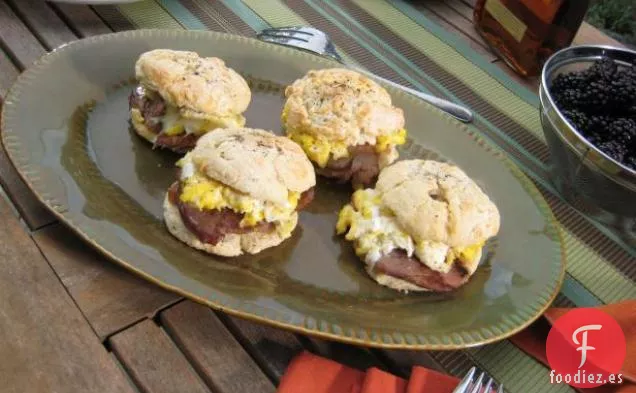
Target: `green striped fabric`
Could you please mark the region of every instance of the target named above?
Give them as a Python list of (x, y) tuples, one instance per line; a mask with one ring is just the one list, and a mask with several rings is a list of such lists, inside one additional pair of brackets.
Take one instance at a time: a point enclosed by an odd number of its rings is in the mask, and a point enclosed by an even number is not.
[[(636, 251), (621, 240), (615, 233), (576, 211), (560, 198), (548, 179), (549, 154), (540, 125), (537, 94), (519, 84), (460, 39), (434, 22), (426, 10), (415, 2), (403, 0), (254, 0), (146, 0), (141, 2), (114, 6), (95, 6), (95, 10), (113, 29), (147, 28), (208, 29), (252, 36), (263, 28), (296, 25), (310, 25), (328, 32), (348, 61), (368, 69), (382, 76), (462, 103), (473, 108), (478, 115), (475, 123), (485, 138), (502, 148), (533, 180), (550, 205), (560, 223), (567, 255), (567, 274), (558, 303), (562, 305), (590, 306), (636, 298)], [(461, 375), (473, 364), (479, 365), (508, 387), (511, 392), (568, 392), (574, 390), (564, 385), (551, 385), (545, 367), (519, 350), (508, 339), (494, 344), (458, 351), (429, 353), (435, 361), (452, 374)]]

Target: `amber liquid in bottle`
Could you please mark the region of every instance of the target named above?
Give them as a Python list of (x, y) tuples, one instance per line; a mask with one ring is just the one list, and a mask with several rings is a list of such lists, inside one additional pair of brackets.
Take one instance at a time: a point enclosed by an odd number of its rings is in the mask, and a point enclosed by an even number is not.
[(570, 45), (582, 21), (589, 4), (589, 0), (477, 0), (474, 12), (474, 22), (477, 30), (496, 53), (517, 72), (525, 77), (538, 74), (543, 64), (549, 56), (558, 50)]

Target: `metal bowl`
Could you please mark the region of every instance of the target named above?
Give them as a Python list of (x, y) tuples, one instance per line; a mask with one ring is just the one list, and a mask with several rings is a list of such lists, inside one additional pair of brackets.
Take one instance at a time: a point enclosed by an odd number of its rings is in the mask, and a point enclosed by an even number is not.
[(592, 62), (601, 58), (609, 58), (622, 65), (636, 64), (636, 52), (608, 46), (572, 46), (557, 52), (551, 56), (543, 66), (540, 88), (540, 107), (542, 127), (551, 152), (553, 181), (562, 195), (575, 207), (602, 222), (633, 233), (636, 220), (636, 172), (607, 155), (586, 140), (581, 134), (563, 115), (550, 94), (550, 88), (554, 77), (561, 73), (586, 69)]

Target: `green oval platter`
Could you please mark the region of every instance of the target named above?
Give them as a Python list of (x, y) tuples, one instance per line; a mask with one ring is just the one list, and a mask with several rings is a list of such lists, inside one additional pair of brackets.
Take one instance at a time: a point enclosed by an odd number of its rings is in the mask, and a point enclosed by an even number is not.
[(487, 243), (479, 269), (467, 285), (450, 294), (402, 294), (377, 285), (368, 277), (347, 243), (333, 233), (339, 208), (349, 200), (351, 189), (318, 179), (316, 199), (300, 216), (299, 225), (290, 239), (257, 255), (222, 259), (193, 250), (172, 237), (163, 226), (161, 204), (165, 191), (174, 180), (176, 155), (153, 149), (129, 130), (127, 98), (134, 83), (134, 64), (140, 53), (157, 48), (192, 50), (206, 56), (218, 56), (247, 79), (254, 95), (246, 114), (248, 126), (281, 132), (280, 117), (285, 86), (312, 69), (340, 66), (334, 62), (304, 52), (243, 37), (204, 31), (137, 30), (88, 38), (65, 45), (39, 59), (18, 78), (5, 100), (2, 116), (2, 142), (14, 166), (42, 203), (84, 240), (123, 267), (163, 287), (227, 313), (304, 334), (366, 346), (390, 348), (443, 350), (463, 348), (501, 340), (524, 328), (541, 315), (556, 296), (565, 274), (564, 252), (557, 224), (545, 200), (535, 186), (499, 149), (480, 137), (478, 129), (458, 122), (432, 106), (389, 86), (395, 105), (404, 109), (410, 138), (400, 151), (401, 158), (430, 158), (457, 164), (482, 186), (500, 209), (502, 223), (499, 235)]

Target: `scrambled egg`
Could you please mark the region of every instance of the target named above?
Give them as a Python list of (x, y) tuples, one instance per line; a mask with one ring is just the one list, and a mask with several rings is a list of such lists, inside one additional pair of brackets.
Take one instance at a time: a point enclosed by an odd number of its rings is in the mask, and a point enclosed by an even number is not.
[(286, 205), (278, 205), (272, 202), (259, 200), (231, 188), (197, 173), (192, 162), (186, 159), (182, 159), (177, 162), (178, 166), (182, 168), (181, 179), (183, 183), (180, 198), (181, 202), (193, 204), (202, 210), (210, 210), (227, 208), (244, 215), (240, 224), (243, 228), (253, 226), (264, 220), (268, 222), (274, 222), (278, 224), (280, 230), (284, 232), (290, 228), (290, 216), (294, 213), (300, 197), (300, 193), (290, 191)]
[[(326, 138), (312, 134), (296, 129), (288, 129), (286, 133), (288, 137), (299, 145), (307, 155), (311, 161), (315, 162), (321, 168), (325, 167), (330, 158), (337, 159), (344, 158), (349, 156), (348, 146), (344, 142), (338, 141), (331, 141)], [(377, 137), (376, 146), (376, 152), (381, 153), (397, 145), (405, 144), (407, 134), (406, 129), (400, 129), (395, 132)], [(281, 119), (282, 123), (286, 124), (286, 113), (284, 110)]]
[(346, 231), (345, 239), (354, 242), (355, 253), (368, 264), (373, 265), (382, 257), (397, 249), (404, 250), (409, 257), (415, 255), (419, 260), (433, 270), (445, 273), (449, 271), (455, 259), (472, 260), (484, 244), (477, 244), (462, 248), (451, 248), (447, 245), (439, 242), (425, 241), (416, 241), (401, 229), (391, 211), (382, 205), (380, 193), (372, 189), (356, 190), (352, 197), (352, 203), (346, 205), (341, 209), (336, 226), (337, 233), (343, 235)]
[(231, 119), (217, 116), (208, 116), (204, 119), (194, 119), (182, 117), (178, 108), (172, 105), (167, 105), (165, 114), (159, 119), (162, 123), (162, 132), (167, 135), (170, 136), (178, 135), (184, 133), (202, 134), (218, 128), (222, 128), (226, 126)]

